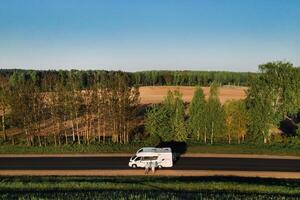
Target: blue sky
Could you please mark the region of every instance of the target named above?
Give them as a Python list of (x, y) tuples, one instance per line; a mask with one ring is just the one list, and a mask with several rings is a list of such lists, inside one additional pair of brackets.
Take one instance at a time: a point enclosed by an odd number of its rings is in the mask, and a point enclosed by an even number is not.
[(168, 69), (173, 70), (215, 70), (238, 71), (257, 71), (257, 66), (268, 61), (283, 60), (292, 62), (296, 65), (300, 66), (300, 0), (126, 0), (0, 0), (0, 68), (62, 69), (102, 69), (131, 71)]

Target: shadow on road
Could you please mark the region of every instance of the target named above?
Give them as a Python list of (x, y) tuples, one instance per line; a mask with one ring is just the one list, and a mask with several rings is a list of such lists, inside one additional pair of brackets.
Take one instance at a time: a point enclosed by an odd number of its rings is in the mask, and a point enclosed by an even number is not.
[(170, 147), (172, 150), (172, 152), (174, 156), (174, 163), (175, 163), (179, 160), (181, 155), (185, 153), (187, 149), (187, 145), (186, 142), (169, 141), (165, 141), (167, 142), (161, 142), (156, 146), (157, 148)]

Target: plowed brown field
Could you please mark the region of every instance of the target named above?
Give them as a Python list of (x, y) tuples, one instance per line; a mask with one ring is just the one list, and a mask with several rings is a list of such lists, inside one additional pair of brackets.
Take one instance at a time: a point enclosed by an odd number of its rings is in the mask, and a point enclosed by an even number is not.
[[(145, 87), (140, 87), (139, 91), (140, 91), (141, 104), (148, 104), (159, 103), (163, 101), (169, 90), (174, 90), (178, 89), (183, 96), (183, 100), (186, 102), (190, 102), (192, 99), (194, 93), (195, 87), (189, 86), (147, 86)], [(219, 93), (220, 100), (222, 104), (227, 101), (230, 100), (236, 100), (243, 99), (246, 97), (246, 93), (247, 87), (236, 87), (224, 86), (220, 88)], [(207, 97), (208, 97), (209, 91), (209, 87), (202, 87), (206, 96)]]

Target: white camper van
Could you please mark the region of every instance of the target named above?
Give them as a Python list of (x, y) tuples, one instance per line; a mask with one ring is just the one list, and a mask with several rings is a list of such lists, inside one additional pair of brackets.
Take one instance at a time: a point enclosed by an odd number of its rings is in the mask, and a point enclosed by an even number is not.
[(146, 164), (150, 162), (155, 163), (158, 168), (168, 167), (172, 167), (173, 165), (173, 158), (171, 148), (161, 148), (149, 147), (146, 147), (139, 149), (136, 154), (136, 155), (130, 158), (129, 165), (130, 167), (135, 168), (139, 167), (143, 168), (147, 165)]

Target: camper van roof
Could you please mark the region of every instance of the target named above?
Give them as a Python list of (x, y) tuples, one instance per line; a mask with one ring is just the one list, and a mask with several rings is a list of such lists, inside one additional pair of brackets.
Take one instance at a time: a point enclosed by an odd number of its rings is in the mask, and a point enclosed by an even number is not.
[(144, 153), (148, 152), (157, 153), (164, 153), (171, 152), (171, 148), (167, 147), (163, 148), (147, 147), (143, 147), (145, 148), (141, 148), (140, 151), (139, 149), (137, 153)]

